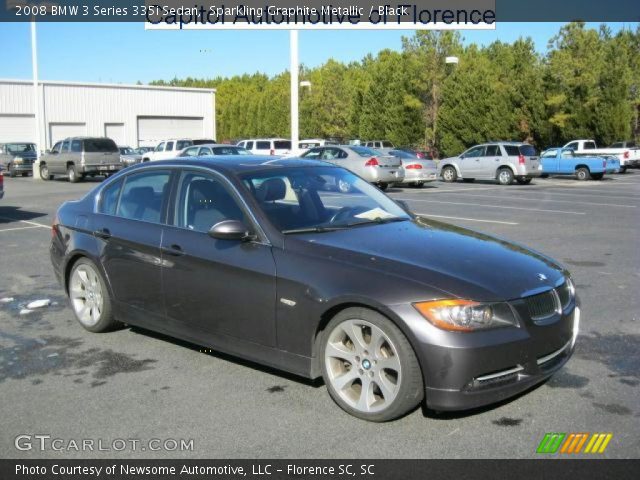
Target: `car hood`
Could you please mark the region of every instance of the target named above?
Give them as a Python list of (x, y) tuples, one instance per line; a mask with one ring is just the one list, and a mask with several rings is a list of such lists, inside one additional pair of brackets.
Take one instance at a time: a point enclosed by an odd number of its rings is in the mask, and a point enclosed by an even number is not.
[(544, 255), (514, 243), (474, 231), (425, 218), (412, 221), (358, 227), (325, 233), (296, 235), (297, 240), (329, 248), (323, 254), (336, 260), (397, 276), (410, 281), (419, 282), (453, 296), (480, 301), (500, 301), (516, 299), (548, 289), (561, 282), (565, 272), (559, 264)]

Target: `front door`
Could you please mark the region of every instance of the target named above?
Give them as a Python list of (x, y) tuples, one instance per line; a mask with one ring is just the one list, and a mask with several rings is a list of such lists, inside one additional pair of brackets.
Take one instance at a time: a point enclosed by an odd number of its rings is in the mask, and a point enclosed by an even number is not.
[(481, 176), (481, 161), (485, 151), (485, 146), (478, 146), (470, 149), (463, 154), (460, 158), (459, 164), (461, 172), (463, 178), (474, 178), (477, 176)]
[(183, 323), (192, 333), (201, 332), (205, 335), (224, 334), (271, 347), (276, 344), (275, 320), (276, 282), (274, 259), (269, 245), (256, 241), (221, 240), (210, 237), (207, 233), (213, 225), (224, 220), (240, 220), (249, 226), (251, 222), (238, 199), (225, 180), (211, 173), (185, 169), (181, 174), (171, 214), (171, 225), (166, 228), (161, 245), (163, 260), (163, 289), (167, 314), (172, 323)]

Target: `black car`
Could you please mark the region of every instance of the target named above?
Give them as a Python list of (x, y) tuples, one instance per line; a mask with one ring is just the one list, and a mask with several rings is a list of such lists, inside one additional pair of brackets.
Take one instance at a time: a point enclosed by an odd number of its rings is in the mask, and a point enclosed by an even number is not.
[[(307, 377), (323, 377), (332, 398), (347, 412), (366, 420), (383, 421), (400, 417), (426, 399), (426, 405), (437, 410), (467, 409), (508, 398), (542, 381), (560, 368), (572, 354), (578, 330), (579, 310), (572, 280), (566, 271), (550, 258), (504, 240), (414, 215), (361, 178), (340, 167), (312, 160), (239, 157), (184, 158), (136, 165), (109, 178), (82, 199), (62, 204), (53, 226), (51, 257), (56, 275), (69, 296), (71, 305), (82, 326), (93, 333), (110, 330), (123, 321)], [(333, 187), (343, 181), (352, 185), (345, 193)]]

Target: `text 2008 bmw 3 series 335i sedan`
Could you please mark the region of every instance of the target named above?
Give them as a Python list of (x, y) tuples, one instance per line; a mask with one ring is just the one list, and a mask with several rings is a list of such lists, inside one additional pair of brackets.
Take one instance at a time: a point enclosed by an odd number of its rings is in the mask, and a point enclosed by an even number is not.
[(438, 410), (468, 409), (505, 399), (549, 378), (573, 353), (581, 313), (570, 274), (550, 258), (516, 244), (412, 214), (375, 187), (345, 169), (315, 160), (217, 157), (140, 164), (114, 175), (80, 200), (61, 205), (52, 230), (51, 257), (56, 275), (69, 296), (71, 307), (81, 325), (91, 332), (108, 331), (123, 321), (310, 378), (323, 377), (331, 397), (346, 412), (368, 421), (386, 421), (404, 415), (425, 400), (428, 407)]

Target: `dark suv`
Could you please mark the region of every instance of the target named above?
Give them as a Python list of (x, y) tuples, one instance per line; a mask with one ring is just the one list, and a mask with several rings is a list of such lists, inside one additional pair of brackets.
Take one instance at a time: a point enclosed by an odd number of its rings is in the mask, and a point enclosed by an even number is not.
[(103, 175), (107, 176), (123, 168), (120, 158), (120, 152), (115, 142), (109, 138), (99, 137), (72, 137), (56, 143), (53, 148), (42, 157), (40, 163), (40, 175), (43, 180), (53, 179), (55, 175), (66, 175), (71, 183), (75, 183), (87, 176)]
[(37, 153), (36, 144), (29, 142), (10, 142), (6, 143), (0, 143), (0, 169), (5, 168), (11, 178), (19, 174), (26, 177), (32, 170), (33, 163), (37, 157)]

